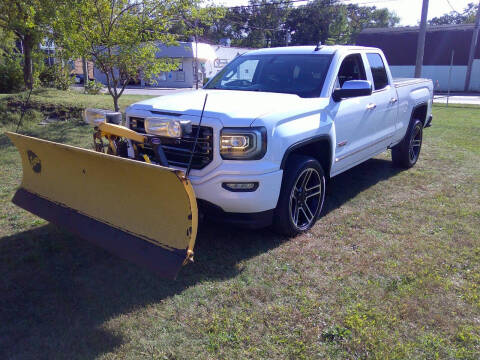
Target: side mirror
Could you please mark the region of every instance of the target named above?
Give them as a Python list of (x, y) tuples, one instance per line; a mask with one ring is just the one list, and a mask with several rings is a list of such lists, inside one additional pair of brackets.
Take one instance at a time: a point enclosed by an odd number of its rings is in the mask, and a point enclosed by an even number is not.
[(363, 96), (367, 96), (372, 94), (372, 86), (370, 81), (362, 80), (351, 80), (349, 81), (345, 81), (341, 89), (335, 89), (332, 96), (334, 101), (337, 102), (341, 101), (342, 99)]

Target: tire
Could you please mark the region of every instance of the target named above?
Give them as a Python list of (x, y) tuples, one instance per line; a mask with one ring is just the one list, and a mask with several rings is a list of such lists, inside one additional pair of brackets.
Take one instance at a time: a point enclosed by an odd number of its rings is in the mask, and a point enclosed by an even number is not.
[(315, 223), (321, 212), (324, 204), (325, 194), (325, 174), (319, 162), (311, 157), (300, 155), (291, 155), (288, 160), (283, 180), (278, 203), (274, 215), (273, 227), (276, 232), (289, 237), (308, 231)]
[(414, 119), (411, 123), (403, 140), (392, 148), (392, 160), (394, 165), (402, 168), (407, 169), (413, 167), (416, 163), (419, 157), (422, 144), (423, 134), (423, 124), (420, 120)]

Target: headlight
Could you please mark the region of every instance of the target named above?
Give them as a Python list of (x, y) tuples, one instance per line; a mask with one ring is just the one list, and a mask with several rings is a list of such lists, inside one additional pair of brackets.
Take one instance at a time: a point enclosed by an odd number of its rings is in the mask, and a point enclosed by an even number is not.
[(84, 111), (84, 121), (92, 125), (97, 126), (103, 123), (109, 123), (120, 124), (122, 119), (122, 112), (115, 112), (110, 110), (100, 109), (89, 108)]
[(267, 140), (266, 129), (263, 127), (256, 127), (254, 128), (226, 128), (222, 129), (220, 139), (220, 152), (223, 159), (259, 160), (266, 154)]
[(151, 134), (165, 137), (178, 138), (182, 138), (182, 125), (180, 121), (171, 119), (154, 117), (146, 118), (144, 122), (145, 130), (148, 134)]

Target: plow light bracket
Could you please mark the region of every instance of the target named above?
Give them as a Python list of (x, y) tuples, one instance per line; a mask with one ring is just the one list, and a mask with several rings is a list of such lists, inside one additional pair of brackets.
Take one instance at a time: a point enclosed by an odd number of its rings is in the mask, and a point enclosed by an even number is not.
[(122, 118), (122, 113), (104, 109), (87, 108), (84, 112), (84, 121), (94, 126), (97, 126), (103, 123), (121, 124)]

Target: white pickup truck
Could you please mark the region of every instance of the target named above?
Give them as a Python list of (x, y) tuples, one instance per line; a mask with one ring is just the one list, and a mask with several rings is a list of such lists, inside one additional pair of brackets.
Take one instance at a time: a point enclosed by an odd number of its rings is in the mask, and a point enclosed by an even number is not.
[[(393, 79), (382, 51), (375, 48), (348, 46), (304, 46), (299, 47), (274, 48), (251, 51), (236, 58), (207, 83), (203, 90), (182, 92), (133, 104), (126, 110), (126, 126), (140, 133), (149, 133), (148, 117), (180, 120), (190, 125), (190, 131), (184, 132), (181, 138), (164, 138), (160, 144), (170, 167), (185, 170), (189, 162), (195, 135), (198, 129), (198, 140), (191, 162), (190, 178), (202, 214), (226, 221), (253, 227), (273, 225), (276, 230), (289, 236), (311, 229), (324, 207), (326, 178), (333, 177), (390, 148), (394, 164), (406, 168), (414, 166), (421, 150), (423, 128), (430, 126), (433, 91), (432, 81), (425, 79)], [(200, 125), (201, 116), (206, 93), (208, 97)], [(133, 152), (131, 142), (127, 149), (131, 157)], [(150, 152), (154, 150), (146, 146), (141, 151)]]

